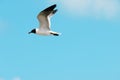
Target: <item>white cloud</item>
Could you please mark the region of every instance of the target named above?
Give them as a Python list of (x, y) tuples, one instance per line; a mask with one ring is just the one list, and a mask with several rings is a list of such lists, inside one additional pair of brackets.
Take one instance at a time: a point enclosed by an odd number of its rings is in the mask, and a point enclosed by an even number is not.
[(90, 3), (90, 0), (65, 0), (61, 2), (66, 10), (70, 12), (70, 13), (77, 14), (83, 14), (87, 13)]
[(117, 0), (95, 0), (95, 2), (93, 8), (94, 14), (97, 16), (101, 16), (102, 15), (104, 17), (109, 18), (113, 18), (117, 16), (118, 16), (118, 14), (120, 10), (119, 8), (120, 8), (119, 4), (120, 4)]
[(0, 80), (4, 80), (1, 76), (0, 79)]
[(21, 80), (21, 78), (19, 77), (14, 77), (13, 80)]
[(120, 9), (120, 1), (118, 0), (52, 0), (52, 2), (54, 2), (62, 4), (63, 8), (68, 12), (71, 14), (78, 16), (89, 16), (100, 17), (109, 18), (113, 18), (119, 15)]
[[(21, 78), (17, 76), (15, 77), (13, 77), (12, 80), (21, 80)], [(2, 77), (0, 77), (0, 80), (7, 80)]]

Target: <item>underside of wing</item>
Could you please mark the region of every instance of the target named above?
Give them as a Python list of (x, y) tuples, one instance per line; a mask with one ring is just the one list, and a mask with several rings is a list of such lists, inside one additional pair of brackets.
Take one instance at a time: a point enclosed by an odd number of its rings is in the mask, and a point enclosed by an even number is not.
[(37, 17), (40, 23), (40, 27), (41, 25), (40, 29), (41, 28), (49, 29), (50, 31), (50, 16), (51, 16), (57, 12), (57, 8), (55, 11), (54, 9), (56, 6), (56, 4), (53, 5), (45, 9), (39, 13)]
[(45, 16), (40, 15), (39, 17), (40, 25), (40, 29), (50, 30), (50, 22), (48, 18), (50, 18)]

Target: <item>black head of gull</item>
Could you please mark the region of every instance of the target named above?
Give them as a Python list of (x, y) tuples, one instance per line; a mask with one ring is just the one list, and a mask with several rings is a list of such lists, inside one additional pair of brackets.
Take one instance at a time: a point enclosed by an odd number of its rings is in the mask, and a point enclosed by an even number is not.
[(36, 33), (36, 29), (31, 30), (28, 34), (33, 33), (35, 34)]

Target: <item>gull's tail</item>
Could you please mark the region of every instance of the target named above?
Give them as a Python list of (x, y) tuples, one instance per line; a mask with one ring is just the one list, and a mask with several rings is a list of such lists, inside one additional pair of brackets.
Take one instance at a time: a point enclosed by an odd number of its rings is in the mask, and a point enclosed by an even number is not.
[(62, 34), (60, 33), (54, 32), (50, 32), (50, 34), (52, 34), (54, 36), (60, 36)]

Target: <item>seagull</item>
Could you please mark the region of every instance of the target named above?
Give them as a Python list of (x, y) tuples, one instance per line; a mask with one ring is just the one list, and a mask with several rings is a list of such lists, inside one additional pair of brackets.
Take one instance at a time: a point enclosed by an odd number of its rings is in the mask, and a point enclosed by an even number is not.
[(58, 36), (60, 35), (60, 33), (52, 31), (51, 30), (50, 28), (51, 24), (50, 20), (53, 15), (59, 10), (55, 9), (56, 5), (56, 4), (53, 5), (45, 9), (38, 14), (37, 18), (40, 24), (39, 28), (32, 29), (29, 33), (29, 34), (32, 33), (40, 35), (49, 36), (49, 35)]

